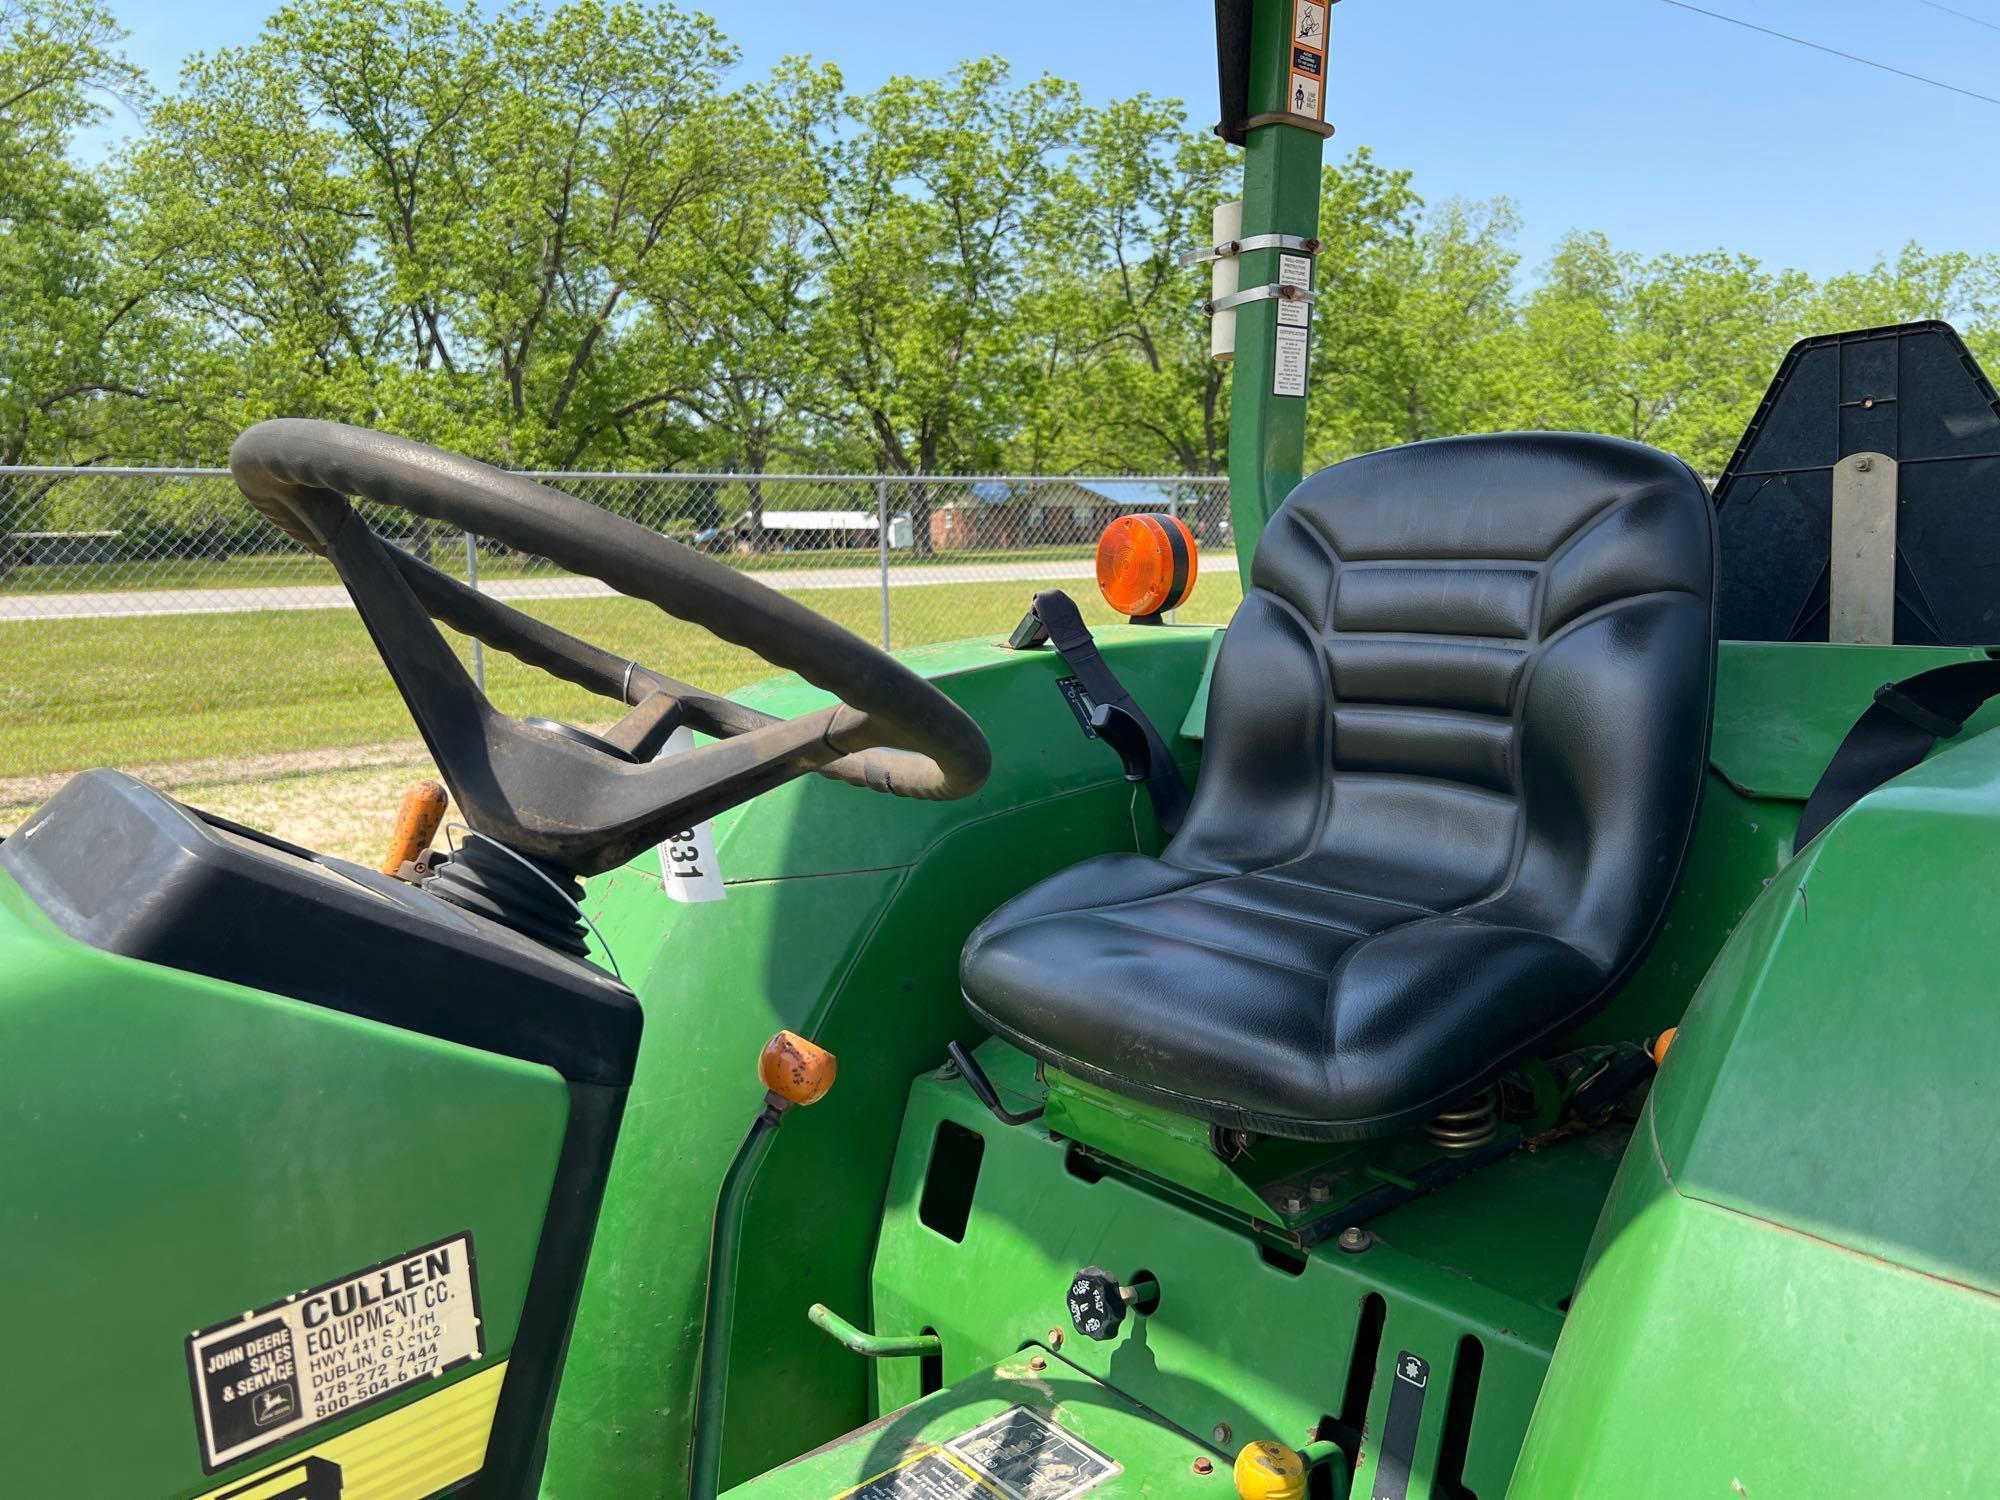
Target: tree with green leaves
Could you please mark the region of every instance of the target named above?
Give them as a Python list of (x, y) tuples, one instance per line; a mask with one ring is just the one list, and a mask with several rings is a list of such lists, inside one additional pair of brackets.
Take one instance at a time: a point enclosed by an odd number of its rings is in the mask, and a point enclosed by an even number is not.
[(1614, 248), (1605, 235), (1592, 233), (1567, 236), (1523, 308), (1513, 424), (1606, 432), (1674, 451), (1711, 478), (1724, 466), (1784, 350), (1805, 328), (1810, 279), (1798, 272), (1765, 270), (1754, 258), (1721, 251), (1647, 258)]
[(1227, 367), (1208, 358), (1208, 332), (1199, 306), (1207, 294), (1208, 267), (1182, 267), (1179, 256), (1209, 243), (1213, 206), (1236, 193), (1236, 164), (1219, 138), (1189, 130), (1184, 105), (1141, 95), (1085, 113), (1074, 150), (1051, 179), (1045, 204), (1026, 236), (1028, 285), (1017, 309), (1017, 336), (1033, 363), (1023, 366), (1022, 424), (1011, 445), (1014, 465), (1028, 470), (1215, 474), (1227, 467)]
[(1911, 320), (1938, 319), (1952, 322), (1991, 371), (2000, 361), (2000, 254), (1973, 255), (1965, 252), (1931, 252), (1911, 242), (1894, 257), (1880, 256), (1870, 268), (1829, 278), (1808, 299), (1806, 315), (1813, 331), (1870, 327)]
[[(781, 126), (800, 154), (800, 170), (790, 179), (813, 233), (815, 308), (804, 332), (803, 352), (837, 398), (829, 413), (882, 472), (920, 476), (984, 469), (997, 461), (1032, 364), (1021, 344), (1016, 315), (1027, 285), (1020, 245), (1045, 201), (1061, 155), (1073, 145), (1084, 111), (1073, 86), (1050, 78), (1016, 86), (1003, 63), (992, 59), (964, 65), (946, 79), (893, 78), (868, 95), (847, 96), (836, 68), (788, 64), (772, 97)], [(931, 501), (927, 486), (908, 487), (915, 550), (929, 553)]]
[(1514, 324), (1515, 214), (1505, 199), (1476, 205), (1453, 199), (1428, 212), (1405, 171), (1385, 170), (1364, 147), (1345, 163), (1325, 169), (1321, 214), (1324, 251), (1318, 261), (1309, 440), (1314, 457), (1328, 459), (1397, 443), (1497, 426), (1505, 389), (1505, 348)]
[(91, 461), (109, 456), (102, 444), (115, 407), (169, 399), (158, 357), (158, 329), (150, 320), (153, 268), (117, 253), (123, 227), (99, 181), (73, 163), (68, 152), (78, 132), (102, 118), (108, 101), (141, 97), (142, 82), (117, 51), (121, 35), (108, 13), (88, 0), (0, 0), (0, 465), (31, 459)]
[[(836, 69), (799, 58), (727, 92), (737, 53), (711, 20), (647, 0), (526, 0), (496, 12), (470, 0), (293, 0), (244, 45), (189, 59), (178, 89), (145, 111), (141, 134), (104, 164), (79, 165), (73, 143), (113, 100), (148, 104), (98, 0), (0, 0), (0, 460), (216, 461), (238, 429), (270, 414), (314, 415), (388, 428), (520, 467), (714, 467), (741, 472), (739, 534), (763, 546), (763, 474), (820, 467), (922, 477), (996, 469), (1222, 472), (1226, 458), (1229, 369), (1206, 354), (1206, 267), (1182, 268), (1178, 255), (1207, 241), (1212, 208), (1236, 192), (1237, 160), (1176, 102), (1142, 95), (1090, 107), (1060, 79), (1015, 80), (996, 58), (854, 94)], [(1508, 427), (1591, 428), (1670, 448), (1712, 474), (1724, 462), (1785, 347), (1802, 335), (1924, 317), (1950, 318), (1989, 360), (2000, 358), (2000, 257), (1909, 248), (1824, 283), (1723, 250), (1643, 257), (1581, 231), (1524, 278), (1507, 201), (1425, 205), (1410, 177), (1361, 150), (1324, 170), (1309, 404), (1314, 461), (1443, 434)], [(930, 549), (930, 490), (907, 488), (918, 550)]]
[(706, 252), (693, 266), (675, 267), (684, 284), (650, 300), (662, 323), (692, 351), (696, 378), (674, 397), (677, 424), (655, 435), (667, 454), (746, 475), (736, 535), (753, 551), (770, 545), (764, 522), (764, 474), (774, 468), (823, 460), (826, 437), (840, 425), (837, 399), (825, 375), (805, 353), (821, 264), (821, 239), (806, 199), (796, 141), (781, 128), (784, 104), (759, 87), (731, 101), (737, 132), (732, 155), (747, 191), (712, 197), (704, 204), (696, 233)]
[(229, 354), (207, 403), (235, 426), (271, 411), (308, 412), (384, 426), (523, 466), (609, 462), (625, 451), (634, 423), (697, 383), (701, 371), (647, 300), (680, 295), (702, 250), (691, 231), (698, 206), (732, 182), (718, 79), (734, 55), (710, 22), (666, 7), (578, 0), (549, 11), (518, 5), (494, 21), (427, 0), (385, 10), (358, 0), (310, 0), (278, 11), (255, 44), (195, 60), (128, 165), (127, 181), (157, 244), (178, 246), (177, 306)]

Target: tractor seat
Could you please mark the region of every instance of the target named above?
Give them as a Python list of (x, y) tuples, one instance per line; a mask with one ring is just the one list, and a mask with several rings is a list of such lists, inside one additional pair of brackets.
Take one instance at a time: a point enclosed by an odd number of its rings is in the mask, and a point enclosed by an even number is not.
[(1657, 931), (1689, 846), (1706, 762), (1715, 656), (1713, 519), (1704, 486), (1683, 462), (1630, 442), (1573, 434), (1509, 434), (1429, 442), (1359, 457), (1307, 478), (1271, 519), (1213, 671), (1202, 771), (1187, 820), (1158, 859), (1125, 852), (1092, 858), (1043, 881), (995, 911), (967, 940), (960, 971), (968, 1007), (991, 1031), (1063, 1071), (1220, 1125), (1291, 1138), (1350, 1141), (1412, 1128), (1575, 1026), (1614, 995)]

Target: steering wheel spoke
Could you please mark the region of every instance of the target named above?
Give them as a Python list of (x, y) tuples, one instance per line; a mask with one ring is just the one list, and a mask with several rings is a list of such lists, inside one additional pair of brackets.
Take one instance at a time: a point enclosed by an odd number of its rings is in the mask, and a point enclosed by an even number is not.
[(662, 690), (653, 692), (639, 702), (602, 736), (606, 742), (635, 761), (647, 761), (655, 757), (675, 730), (683, 726), (688, 719), (683, 699), (670, 692)]
[[(936, 687), (891, 657), (788, 597), (639, 525), (529, 480), (415, 442), (325, 422), (281, 418), (246, 430), (232, 449), (231, 470), (251, 505), (335, 566), (471, 828), (576, 876), (610, 869), (673, 832), (810, 771), (895, 795), (941, 799), (970, 795), (986, 778), (991, 754), (977, 726)], [(557, 629), (459, 581), (377, 537), (347, 502), (353, 495), (495, 540), (611, 586), (800, 676), (840, 700), (827, 708), (784, 721), (670, 678)], [(512, 718), (495, 710), (437, 628), (440, 623), (627, 708), (602, 735)], [(712, 738), (687, 753), (656, 759), (671, 732), (684, 724)]]

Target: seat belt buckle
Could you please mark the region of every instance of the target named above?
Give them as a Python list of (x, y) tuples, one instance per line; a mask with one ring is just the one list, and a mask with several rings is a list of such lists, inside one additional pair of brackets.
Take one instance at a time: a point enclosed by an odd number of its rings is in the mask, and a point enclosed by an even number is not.
[(1095, 704), (1089, 712), (1087, 731), (1113, 748), (1122, 760), (1126, 782), (1144, 784), (1155, 774), (1154, 755), (1143, 725), (1128, 711), (1116, 704)]
[(1897, 682), (1885, 682), (1873, 694), (1874, 702), (1936, 739), (1948, 739), (1954, 737), (1962, 730), (1964, 722), (1940, 713), (1919, 702), (1903, 691)]

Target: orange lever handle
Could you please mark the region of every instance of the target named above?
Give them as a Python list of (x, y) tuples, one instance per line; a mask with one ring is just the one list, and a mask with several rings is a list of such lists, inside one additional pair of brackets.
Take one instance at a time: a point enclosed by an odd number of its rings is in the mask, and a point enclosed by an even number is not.
[(809, 1105), (824, 1096), (834, 1083), (836, 1071), (836, 1055), (794, 1032), (782, 1029), (766, 1045), (759, 1058), (759, 1077), (769, 1091), (792, 1104)]
[(404, 793), (398, 812), (394, 833), (381, 867), (382, 874), (395, 876), (406, 863), (415, 861), (431, 844), (443, 819), (449, 800), (446, 788), (434, 779), (415, 782)]

